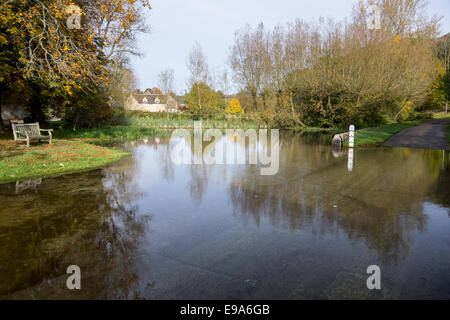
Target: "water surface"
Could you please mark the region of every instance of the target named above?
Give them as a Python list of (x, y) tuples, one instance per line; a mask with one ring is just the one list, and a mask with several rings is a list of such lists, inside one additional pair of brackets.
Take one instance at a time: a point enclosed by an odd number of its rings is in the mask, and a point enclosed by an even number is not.
[[(122, 145), (133, 156), (103, 169), (55, 178), (0, 185), (0, 298), (71, 299), (322, 299), (374, 299), (427, 298), (450, 299), (450, 155), (441, 151), (399, 148), (355, 149), (352, 171), (348, 167), (348, 151), (335, 151), (328, 145), (330, 136), (285, 133), (280, 137), (280, 172), (273, 176), (261, 176), (258, 165), (174, 165), (170, 159), (171, 146), (167, 138), (152, 138)], [(66, 288), (66, 267), (77, 264), (82, 269), (82, 291), (71, 291)], [(368, 290), (366, 269), (370, 264), (381, 267), (382, 290)]]

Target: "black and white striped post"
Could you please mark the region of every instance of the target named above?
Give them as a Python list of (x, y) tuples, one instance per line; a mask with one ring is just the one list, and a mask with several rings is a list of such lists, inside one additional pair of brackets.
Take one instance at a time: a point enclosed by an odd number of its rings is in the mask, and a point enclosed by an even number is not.
[(350, 125), (349, 130), (349, 146), (350, 148), (354, 148), (355, 129), (355, 126), (354, 125)]
[(349, 144), (348, 163), (348, 171), (352, 171), (353, 170), (354, 152), (354, 143), (355, 131), (355, 127), (354, 125), (350, 125), (349, 130)]

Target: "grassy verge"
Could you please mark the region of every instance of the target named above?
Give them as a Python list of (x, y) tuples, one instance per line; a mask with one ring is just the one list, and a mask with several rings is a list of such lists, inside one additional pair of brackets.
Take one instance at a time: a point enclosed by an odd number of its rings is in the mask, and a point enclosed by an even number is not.
[[(372, 128), (368, 128), (357, 131), (355, 135), (355, 146), (373, 146), (380, 145), (387, 140), (392, 136), (397, 133), (406, 128), (417, 125), (421, 123), (429, 120), (425, 120), (407, 121), (400, 123), (394, 123)], [(348, 141), (346, 141), (345, 145), (348, 146)]]
[(24, 179), (28, 179), (55, 176), (70, 173), (94, 169), (110, 164), (130, 154), (114, 149), (106, 148), (78, 141), (55, 140), (52, 145), (44, 144), (34, 145), (29, 148), (23, 146), (15, 147), (13, 140), (0, 140), (0, 183), (4, 183)]
[(434, 113), (433, 116), (434, 119), (445, 119), (450, 118), (450, 113), (446, 114), (444, 113), (446, 112), (442, 112), (438, 113)]

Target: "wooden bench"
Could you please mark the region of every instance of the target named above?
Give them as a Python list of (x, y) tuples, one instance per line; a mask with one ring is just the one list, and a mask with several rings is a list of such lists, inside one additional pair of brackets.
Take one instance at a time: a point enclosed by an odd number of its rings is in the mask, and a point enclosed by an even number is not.
[[(11, 123), (15, 142), (15, 146), (17, 146), (19, 141), (27, 141), (27, 147), (29, 147), (31, 141), (36, 140), (40, 141), (43, 140), (49, 140), (49, 144), (53, 143), (52, 142), (52, 129), (40, 129), (39, 123), (31, 123), (27, 124), (21, 123)], [(48, 132), (48, 135), (41, 135), (42, 130)]]

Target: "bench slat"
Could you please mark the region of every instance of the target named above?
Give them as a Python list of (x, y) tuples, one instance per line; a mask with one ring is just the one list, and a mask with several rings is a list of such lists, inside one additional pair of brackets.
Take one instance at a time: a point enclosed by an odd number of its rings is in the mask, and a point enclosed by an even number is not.
[(22, 124), (24, 123), (12, 123), (13, 133), (16, 146), (18, 141), (27, 141), (27, 145), (28, 147), (31, 140), (49, 140), (49, 144), (53, 143), (52, 142), (52, 135), (51, 130), (47, 132), (50, 134), (47, 136), (41, 135), (41, 131), (38, 123)]

